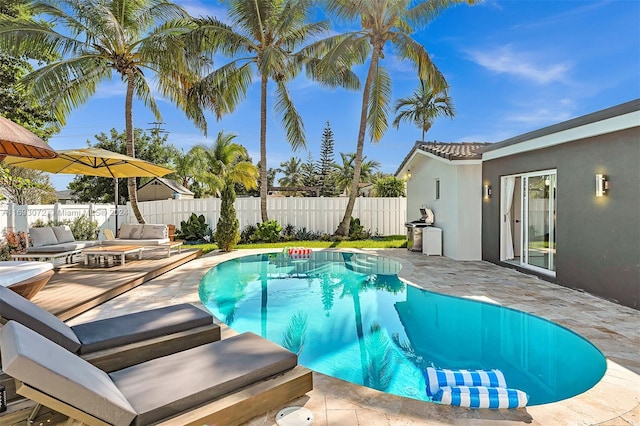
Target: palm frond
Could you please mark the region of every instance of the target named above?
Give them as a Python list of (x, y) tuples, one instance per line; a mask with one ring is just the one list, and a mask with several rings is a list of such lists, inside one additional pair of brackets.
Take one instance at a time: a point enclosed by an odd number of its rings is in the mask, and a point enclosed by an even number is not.
[(136, 97), (141, 100), (146, 107), (150, 109), (154, 116), (157, 121), (162, 121), (161, 114), (151, 88), (148, 82), (143, 73), (138, 70), (136, 74), (129, 77), (134, 79), (134, 89)]
[(432, 61), (429, 54), (426, 50), (423, 45), (414, 40), (409, 36), (405, 34), (397, 34), (394, 44), (398, 52), (398, 56), (408, 59), (416, 65), (418, 70), (418, 77), (435, 90), (439, 91), (448, 86), (445, 78), (437, 67)]
[(259, 50), (259, 46), (255, 41), (239, 32), (232, 26), (226, 24), (213, 17), (192, 19), (196, 29), (187, 36), (187, 44), (196, 46), (205, 51), (215, 51), (229, 57), (235, 57), (239, 54), (250, 54)]
[(407, 18), (417, 26), (417, 29), (421, 29), (426, 27), (445, 11), (447, 8), (464, 3), (470, 4), (474, 4), (475, 0), (424, 0), (407, 10)]
[(50, 105), (55, 119), (63, 126), (66, 122), (66, 116), (74, 109), (87, 102), (92, 95), (96, 93), (98, 84), (102, 81), (111, 78), (112, 68), (104, 66), (104, 60), (91, 55), (68, 59), (50, 64), (36, 70), (24, 78), (22, 83), (31, 90), (32, 94), (45, 105)]
[(288, 91), (284, 82), (282, 81), (276, 82), (277, 88), (276, 93), (277, 101), (276, 99), (275, 110), (282, 115), (283, 126), (284, 125), (288, 140), (294, 150), (305, 147), (306, 141), (303, 122), (301, 117), (298, 113), (291, 99)]
[[(247, 90), (251, 85), (253, 76), (252, 63), (251, 59), (240, 58), (236, 61), (231, 62), (219, 68), (201, 80), (195, 83), (189, 88), (187, 93), (188, 103), (194, 107), (198, 106), (211, 109), (216, 113), (217, 118), (221, 118), (225, 114), (232, 112), (236, 107), (246, 96)], [(242, 61), (246, 62), (239, 67), (235, 64)]]
[(389, 110), (389, 106), (391, 94), (391, 78), (384, 67), (378, 65), (376, 69), (371, 87), (368, 109), (367, 123), (372, 142), (377, 142), (382, 138), (388, 127), (387, 114)]
[(45, 51), (49, 52), (58, 51), (63, 56), (80, 51), (85, 50), (89, 47), (84, 43), (74, 38), (58, 33), (44, 23), (32, 21), (18, 20), (5, 17), (0, 17), (0, 50), (15, 56), (19, 56), (36, 51)]

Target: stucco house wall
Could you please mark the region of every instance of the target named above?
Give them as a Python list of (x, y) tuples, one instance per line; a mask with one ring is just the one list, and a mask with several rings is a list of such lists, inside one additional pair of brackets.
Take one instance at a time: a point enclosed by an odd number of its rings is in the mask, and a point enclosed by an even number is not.
[[(481, 260), (481, 166), (480, 161), (451, 161), (424, 153), (418, 153), (406, 163), (404, 170), (405, 174), (410, 173), (411, 177), (407, 182), (407, 222), (420, 217), (419, 209), (424, 206), (433, 210), (435, 218), (434, 226), (442, 229), (443, 245), (443, 255), (456, 260)], [(440, 197), (436, 200), (436, 180), (440, 181)], [(403, 172), (396, 175), (403, 178)]]
[(150, 201), (172, 199), (193, 199), (194, 195), (192, 192), (178, 184), (177, 182), (162, 178), (155, 178), (138, 188), (138, 201)]
[[(556, 216), (556, 278), (543, 277), (566, 287), (580, 289), (636, 309), (640, 309), (640, 114), (640, 102), (636, 101), (621, 108), (607, 110), (568, 122), (563, 126), (541, 130), (506, 144), (501, 149), (499, 144), (484, 154), (482, 180), (491, 184), (493, 192), (491, 199), (483, 201), (482, 259), (512, 267), (500, 259), (501, 195), (501, 176), (551, 169), (557, 170)], [(604, 197), (595, 197), (595, 176), (598, 172), (608, 176), (610, 188)], [(504, 156), (499, 155), (502, 150), (508, 150)]]

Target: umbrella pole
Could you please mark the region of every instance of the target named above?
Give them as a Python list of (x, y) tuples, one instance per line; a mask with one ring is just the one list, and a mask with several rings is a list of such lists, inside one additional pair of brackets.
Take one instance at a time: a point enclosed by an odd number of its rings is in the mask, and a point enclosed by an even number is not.
[(119, 196), (118, 189), (118, 177), (114, 178), (115, 182), (115, 229), (114, 234), (118, 235), (117, 234), (118, 230), (118, 213), (119, 215), (118, 208), (118, 200)]

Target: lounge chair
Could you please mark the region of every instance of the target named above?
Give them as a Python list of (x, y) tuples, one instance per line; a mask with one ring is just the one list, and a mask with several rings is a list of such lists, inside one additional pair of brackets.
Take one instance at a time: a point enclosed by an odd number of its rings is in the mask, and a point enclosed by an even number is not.
[(53, 275), (53, 265), (49, 263), (25, 261), (2, 261), (0, 264), (0, 286), (6, 287), (19, 294), (26, 299), (31, 299), (43, 288)]
[(1, 368), (16, 379), (19, 393), (41, 404), (89, 425), (148, 425), (152, 424), (197, 425), (207, 424), (228, 425), (238, 424), (305, 394), (312, 389), (311, 371), (297, 365), (297, 355), (252, 333), (246, 333), (149, 361), (107, 374), (84, 360), (15, 321), (10, 321), (0, 329)]
[[(52, 314), (8, 289), (0, 286), (0, 322), (16, 321), (40, 334), (71, 352), (78, 354), (91, 363), (108, 372), (210, 342), (220, 340), (220, 327), (213, 323), (213, 317), (208, 313), (190, 304), (179, 304), (80, 324), (70, 327)], [(6, 385), (9, 398), (16, 397), (10, 380), (0, 373), (0, 384)]]

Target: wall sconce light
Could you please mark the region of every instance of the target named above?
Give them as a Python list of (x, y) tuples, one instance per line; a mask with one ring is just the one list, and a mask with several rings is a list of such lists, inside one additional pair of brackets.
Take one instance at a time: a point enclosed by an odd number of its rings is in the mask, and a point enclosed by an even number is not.
[(609, 184), (608, 180), (606, 176), (602, 174), (596, 174), (596, 182), (595, 193), (596, 197), (600, 197), (604, 196), (609, 188)]
[(411, 179), (411, 169), (407, 169), (406, 177), (405, 181), (406, 179), (407, 181)]
[(484, 184), (483, 187), (483, 198), (486, 199), (490, 199), (492, 194), (492, 189), (491, 185), (487, 184)]

